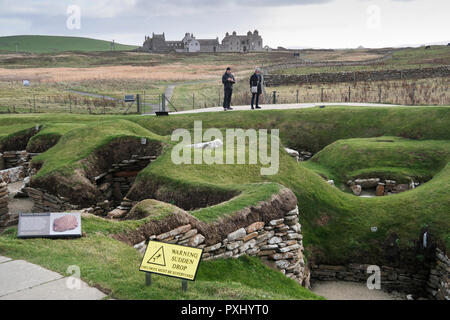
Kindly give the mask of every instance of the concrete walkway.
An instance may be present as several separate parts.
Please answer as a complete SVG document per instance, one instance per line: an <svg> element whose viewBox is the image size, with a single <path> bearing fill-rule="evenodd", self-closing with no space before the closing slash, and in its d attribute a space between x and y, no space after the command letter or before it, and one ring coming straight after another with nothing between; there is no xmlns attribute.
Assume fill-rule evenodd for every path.
<svg viewBox="0 0 450 320"><path fill-rule="evenodd" d="M398 107L403 105L382 104L370 103L304 103L300 104L278 104L274 105L272 104L264 105L260 105L262 108L262 110L282 110L297 109L312 108L320 106L339 106L362 107ZM177 112L171 112L169 113L175 115L178 114L190 114L194 113L215 112L224 112L223 107L214 107L210 108L206 108L190 110L183 111ZM244 106L233 106L234 111L228 111L226 112L241 111L252 111L249 105ZM143 116L153 115L151 114L143 114ZM259 110L253 110L253 112L257 112ZM403 107L408 107L407 105Z"/></svg>
<svg viewBox="0 0 450 320"><path fill-rule="evenodd" d="M97 289L89 286L84 282L78 279L71 277L65 277L55 272L46 269L34 264L21 260L14 260L0 255L0 300L99 300L107 296Z"/></svg>
<svg viewBox="0 0 450 320"><path fill-rule="evenodd" d="M169 84L166 89L165 92L166 99L170 101L173 95L176 85L174 84Z"/></svg>
<svg viewBox="0 0 450 320"><path fill-rule="evenodd" d="M328 300L405 300L405 295L389 293L379 290L369 290L366 284L362 283L338 281L316 281L313 285L311 291L319 295L324 297Z"/></svg>

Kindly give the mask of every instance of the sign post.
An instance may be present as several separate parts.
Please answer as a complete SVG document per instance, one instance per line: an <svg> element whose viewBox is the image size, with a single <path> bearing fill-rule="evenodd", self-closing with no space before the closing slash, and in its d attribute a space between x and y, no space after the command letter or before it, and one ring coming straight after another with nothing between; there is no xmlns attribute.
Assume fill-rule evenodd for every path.
<svg viewBox="0 0 450 320"><path fill-rule="evenodd" d="M151 273L146 272L145 274L146 282L146 286L151 286Z"/></svg>
<svg viewBox="0 0 450 320"><path fill-rule="evenodd" d="M183 279L181 280L182 286L182 291L185 292L186 292L188 287L188 283L187 280Z"/></svg>
<svg viewBox="0 0 450 320"><path fill-rule="evenodd" d="M151 273L155 273L161 275L173 277L181 279L182 291L187 291L188 285L188 281L194 281L196 276L203 249L196 248L154 241L150 241L148 245L139 270L146 273L146 284L147 286L151 285Z"/></svg>

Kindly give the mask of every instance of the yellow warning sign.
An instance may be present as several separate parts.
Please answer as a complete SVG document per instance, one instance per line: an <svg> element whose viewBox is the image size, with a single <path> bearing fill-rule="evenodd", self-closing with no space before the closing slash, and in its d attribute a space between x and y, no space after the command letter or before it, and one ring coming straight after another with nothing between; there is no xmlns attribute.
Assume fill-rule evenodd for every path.
<svg viewBox="0 0 450 320"><path fill-rule="evenodd" d="M149 242L140 267L140 271L155 273L194 281L203 250L201 249L153 241Z"/></svg>

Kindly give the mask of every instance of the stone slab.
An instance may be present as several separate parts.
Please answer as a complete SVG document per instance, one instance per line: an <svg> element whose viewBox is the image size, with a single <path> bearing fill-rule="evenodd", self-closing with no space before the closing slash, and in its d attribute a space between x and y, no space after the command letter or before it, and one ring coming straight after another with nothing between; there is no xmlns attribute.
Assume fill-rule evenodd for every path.
<svg viewBox="0 0 450 320"><path fill-rule="evenodd" d="M107 296L102 292L95 288L90 287L84 282L80 280L80 287L70 289L70 284L73 284L74 279L66 278L53 281L31 288L20 291L0 297L0 300L100 300ZM69 286L66 284L69 283Z"/></svg>
<svg viewBox="0 0 450 320"><path fill-rule="evenodd" d="M63 276L55 272L43 268L34 264L21 260L15 260L0 264L0 297L22 290L40 285L55 280L61 279Z"/></svg>
<svg viewBox="0 0 450 320"><path fill-rule="evenodd" d="M7 262L12 260L12 259L7 257L1 256L0 257L0 263L2 263Z"/></svg>

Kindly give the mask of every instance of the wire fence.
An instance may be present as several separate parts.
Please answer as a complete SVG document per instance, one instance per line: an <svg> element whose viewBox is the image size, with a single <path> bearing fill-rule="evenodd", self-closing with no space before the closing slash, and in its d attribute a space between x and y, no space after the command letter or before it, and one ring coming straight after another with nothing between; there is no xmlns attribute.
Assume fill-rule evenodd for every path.
<svg viewBox="0 0 450 320"><path fill-rule="evenodd" d="M164 94L153 94L142 92L132 95L133 99L130 101L113 97L95 95L90 96L73 93L67 94L0 97L0 113L66 113L89 114L151 114L161 110L163 103L168 111L181 111L222 106L223 100L223 87L219 85L213 85L203 90L181 91L177 94L177 88L170 99L164 98ZM378 103L412 105L450 105L449 78L440 78L431 80L415 81L381 82L365 82L324 85L283 86L274 88L266 87L260 100L260 104L282 104L334 102L339 103ZM252 95L249 88L243 84L234 88L232 105L250 105Z"/></svg>
<svg viewBox="0 0 450 320"><path fill-rule="evenodd" d="M137 113L136 107L130 109L130 104L121 99L109 97L93 97L74 94L59 94L57 95L33 95L24 97L20 96L14 97L0 97L0 107L2 113L66 113L89 114L106 114L129 113Z"/></svg>

